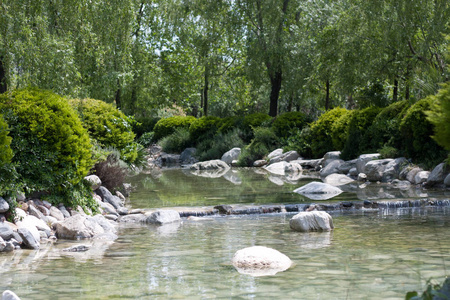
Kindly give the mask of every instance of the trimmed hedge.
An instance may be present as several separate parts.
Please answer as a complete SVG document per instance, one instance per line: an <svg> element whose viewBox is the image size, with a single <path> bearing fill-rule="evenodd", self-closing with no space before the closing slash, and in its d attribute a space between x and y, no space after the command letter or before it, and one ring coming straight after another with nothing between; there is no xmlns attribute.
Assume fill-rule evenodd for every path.
<svg viewBox="0 0 450 300"><path fill-rule="evenodd" d="M91 145L88 133L82 124L75 110L69 105L67 100L49 91L34 89L24 89L0 95L0 109L11 129L10 134L12 138L11 147L14 153L12 164L16 166L15 170L17 174L16 182L23 183L26 193L37 192L46 192L49 201L56 203L63 202L70 206L78 205L96 207L95 202L89 194L89 187L83 183L83 177L86 176L93 164L91 157Z"/></svg>
<svg viewBox="0 0 450 300"><path fill-rule="evenodd" d="M208 116L206 117L202 117L192 122L189 128L189 132L191 136L191 138L194 142L198 142L201 138L211 138L217 133L219 124L220 124L221 119L217 117L212 116Z"/></svg>
<svg viewBox="0 0 450 300"><path fill-rule="evenodd" d="M157 141L164 137L168 136L174 132L176 128L184 128L189 129L190 125L197 119L192 116L174 116L168 118L160 119L155 125L153 129L154 131L154 140Z"/></svg>
<svg viewBox="0 0 450 300"><path fill-rule="evenodd" d="M356 111L354 110L350 110L343 113L332 125L331 131L333 148L340 151L343 150L344 147L349 135L350 122L353 116Z"/></svg>

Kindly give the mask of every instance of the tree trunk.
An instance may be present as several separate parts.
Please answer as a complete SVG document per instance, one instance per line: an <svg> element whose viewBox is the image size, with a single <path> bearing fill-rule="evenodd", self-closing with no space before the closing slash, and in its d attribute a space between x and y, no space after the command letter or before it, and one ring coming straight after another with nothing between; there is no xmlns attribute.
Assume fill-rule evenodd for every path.
<svg viewBox="0 0 450 300"><path fill-rule="evenodd" d="M204 85L202 93L203 97L203 108L204 116L207 116L208 110L208 98L209 80L209 67L207 66L205 67L204 80Z"/></svg>
<svg viewBox="0 0 450 300"><path fill-rule="evenodd" d="M269 112L269 116L274 117L276 117L278 113L278 100L282 82L282 71L280 70L276 71L274 75L270 77L271 83L270 106Z"/></svg>
<svg viewBox="0 0 450 300"><path fill-rule="evenodd" d="M4 68L3 60L3 56L0 56L0 94L3 93L5 93L7 90L6 74L6 70Z"/></svg>
<svg viewBox="0 0 450 300"><path fill-rule="evenodd" d="M118 79L117 80L118 89L116 90L115 97L116 107L119 109L123 108L122 107L120 95L121 93L120 83Z"/></svg>
<svg viewBox="0 0 450 300"><path fill-rule="evenodd" d="M325 109L326 111L329 110L330 106L330 82L328 79L326 82L326 92L325 105Z"/></svg>
<svg viewBox="0 0 450 300"><path fill-rule="evenodd" d="M393 95L393 102L397 102L398 98L398 83L397 76L394 80Z"/></svg>
<svg viewBox="0 0 450 300"><path fill-rule="evenodd" d="M288 107L287 106L287 111L290 112L292 111L294 98L293 93L292 93L289 98Z"/></svg>

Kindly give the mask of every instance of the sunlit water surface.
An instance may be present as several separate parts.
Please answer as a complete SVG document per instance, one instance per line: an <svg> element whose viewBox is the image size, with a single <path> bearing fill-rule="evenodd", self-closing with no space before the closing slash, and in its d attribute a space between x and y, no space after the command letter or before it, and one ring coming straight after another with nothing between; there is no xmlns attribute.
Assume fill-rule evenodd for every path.
<svg viewBox="0 0 450 300"><path fill-rule="evenodd" d="M442 282L450 267L450 241L449 237L450 207L424 209L404 209L392 211L332 213L336 229L330 233L302 233L290 231L289 220L294 214L283 214L217 217L195 221L185 220L181 223L158 227L143 225L122 225L119 229L119 239L112 243L105 243L97 241L60 242L44 245L40 251L25 250L0 255L0 290L11 289L24 299L270 299L403 299L407 291L424 289L427 280L432 279ZM268 277L253 277L238 273L231 264L231 258L237 250L254 245L261 245L276 249L290 257L294 264L289 270ZM79 243L91 244L92 248L86 253L69 253L61 250Z"/></svg>

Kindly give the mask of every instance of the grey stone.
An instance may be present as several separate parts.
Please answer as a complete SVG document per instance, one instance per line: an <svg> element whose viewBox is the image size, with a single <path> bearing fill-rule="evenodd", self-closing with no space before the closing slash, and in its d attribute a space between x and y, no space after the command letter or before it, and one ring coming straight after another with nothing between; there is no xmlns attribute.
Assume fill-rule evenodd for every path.
<svg viewBox="0 0 450 300"><path fill-rule="evenodd" d="M13 236L13 231L10 226L6 223L4 222L0 222L0 237L4 239L4 240L8 240L12 238Z"/></svg>
<svg viewBox="0 0 450 300"><path fill-rule="evenodd" d="M102 226L101 226L94 220L81 215L82 214L78 214L71 217L65 219L64 221L60 222L55 225L56 235L58 238L71 239L77 240L75 239L91 238L97 235L101 234L105 232Z"/></svg>
<svg viewBox="0 0 450 300"><path fill-rule="evenodd" d="M126 198L120 191L116 191L115 193L117 197L119 197L121 199L122 203L125 203L126 199Z"/></svg>
<svg viewBox="0 0 450 300"><path fill-rule="evenodd" d="M194 156L196 152L196 148L187 148L181 153L180 158L180 160L182 164L192 164L198 162L198 161Z"/></svg>
<svg viewBox="0 0 450 300"><path fill-rule="evenodd" d="M267 161L265 160L258 160L254 162L253 165L255 167L262 167L266 165L267 165Z"/></svg>
<svg viewBox="0 0 450 300"><path fill-rule="evenodd" d="M32 201L29 201L28 213L33 216L39 219L44 219L44 214L39 210L34 206L36 205L29 203Z"/></svg>
<svg viewBox="0 0 450 300"><path fill-rule="evenodd" d="M324 182L333 186L339 186L348 184L354 182L355 180L345 175L341 174L331 174L324 178Z"/></svg>
<svg viewBox="0 0 450 300"><path fill-rule="evenodd" d="M280 155L269 159L269 165L275 163L283 161L288 162L299 159L300 156L299 155L296 151L289 151Z"/></svg>
<svg viewBox="0 0 450 300"><path fill-rule="evenodd" d="M64 218L66 218L70 217L70 213L67 210L64 205L59 205L58 208L61 212L63 214Z"/></svg>
<svg viewBox="0 0 450 300"><path fill-rule="evenodd" d="M395 159L386 165L385 169L383 173L381 181L384 182L390 182L395 179L398 179L400 175L400 171L402 167L408 164L408 162L406 158L402 157Z"/></svg>
<svg viewBox="0 0 450 300"><path fill-rule="evenodd" d="M49 212L50 212L50 216L55 218L56 220L60 221L64 220L64 216L62 212L57 207L53 206L51 206Z"/></svg>
<svg viewBox="0 0 450 300"><path fill-rule="evenodd" d="M324 159L313 159L309 160L299 159L300 160L295 160L295 162L300 164L303 168L308 169L318 169L323 160Z"/></svg>
<svg viewBox="0 0 450 300"><path fill-rule="evenodd" d="M359 156L356 162L356 166L358 171L358 173L365 173L364 166L365 168L366 163L372 160L374 160L379 159L380 155L379 153L376 153L372 154L364 154Z"/></svg>
<svg viewBox="0 0 450 300"><path fill-rule="evenodd" d="M35 217L31 215L28 215L20 221L16 222L16 224L20 230L20 228L25 228L34 236L35 240L39 241L40 239L40 235L37 227L36 226L37 223L36 220L40 220Z"/></svg>
<svg viewBox="0 0 450 300"><path fill-rule="evenodd" d="M420 172L424 170L418 167L414 167L410 169L406 176L406 180L407 180L413 184L415 184L415 176Z"/></svg>
<svg viewBox="0 0 450 300"><path fill-rule="evenodd" d="M0 252L4 252L5 246L6 248L6 243L3 238L0 237Z"/></svg>
<svg viewBox="0 0 450 300"><path fill-rule="evenodd" d="M232 263L239 273L249 275L256 277L261 276L275 275L276 273L284 271L291 267L292 263L289 257L276 250L262 246L254 246L239 250L235 253L232 259Z"/></svg>
<svg viewBox="0 0 450 300"><path fill-rule="evenodd" d="M96 175L88 175L90 176L86 176L84 179L90 183L92 191L93 191L100 187L102 183L101 179Z"/></svg>
<svg viewBox="0 0 450 300"><path fill-rule="evenodd" d="M21 237L18 233L19 232L14 231L13 233L13 237L9 240L13 242L15 246L19 245L19 246L23 243L23 239Z"/></svg>
<svg viewBox="0 0 450 300"><path fill-rule="evenodd" d="M143 214L127 214L129 215L120 216L118 220L118 222L123 223L135 223L144 222L147 217Z"/></svg>
<svg viewBox="0 0 450 300"><path fill-rule="evenodd" d="M117 209L117 213L120 215L127 215L128 213L128 209L125 207L121 207Z"/></svg>
<svg viewBox="0 0 450 300"><path fill-rule="evenodd" d="M290 228L296 231L304 232L313 231L331 231L334 227L332 217L327 213L323 211L304 211L306 212L301 212L293 217L289 222Z"/></svg>
<svg viewBox="0 0 450 300"><path fill-rule="evenodd" d="M429 178L430 172L428 171L419 171L415 176L415 184L421 184L427 182L428 176Z"/></svg>
<svg viewBox="0 0 450 300"><path fill-rule="evenodd" d="M302 171L302 168L300 164L293 162L279 161L281 162L274 163L264 167L264 169L273 174L278 175L284 176L287 173L298 173Z"/></svg>
<svg viewBox="0 0 450 300"><path fill-rule="evenodd" d="M19 228L18 230L18 234L19 234L23 241L23 245L28 248L33 249L39 249L40 247L39 239L36 239L32 233L26 228Z"/></svg>
<svg viewBox="0 0 450 300"><path fill-rule="evenodd" d="M180 155L174 154L169 154L162 152L158 159L161 163L162 166L174 166L179 164L180 162Z"/></svg>
<svg viewBox="0 0 450 300"><path fill-rule="evenodd" d="M1 197L0 198L0 213L4 213L8 211L9 209L9 205L7 201Z"/></svg>
<svg viewBox="0 0 450 300"><path fill-rule="evenodd" d="M351 168L348 173L351 177L352 176L356 177L358 174L357 168L355 167L353 168Z"/></svg>
<svg viewBox="0 0 450 300"><path fill-rule="evenodd" d="M150 214L145 220L144 222L147 223L151 224L162 225L175 222L180 222L181 220L180 216L178 212L174 210L160 210Z"/></svg>
<svg viewBox="0 0 450 300"><path fill-rule="evenodd" d="M329 160L329 159L333 160L336 159L340 159L341 152L339 151L330 151L332 152L328 152L324 155L323 159L325 160Z"/></svg>
<svg viewBox="0 0 450 300"><path fill-rule="evenodd" d="M26 197L24 193L22 192L18 192L16 198L16 199L18 202L21 201L25 201L26 199Z"/></svg>
<svg viewBox="0 0 450 300"><path fill-rule="evenodd" d="M9 290L5 290L2 295L2 299L0 300L20 300L20 298L13 292Z"/></svg>
<svg viewBox="0 0 450 300"><path fill-rule="evenodd" d="M103 201L109 203L116 209L123 206L123 204L120 198L111 194L111 192L106 188L102 186L95 190L95 193L101 197Z"/></svg>
<svg viewBox="0 0 450 300"><path fill-rule="evenodd" d="M217 209L218 210L220 214L227 214L231 213L232 209L232 206L228 205L218 205L213 207L215 208L213 209Z"/></svg>
<svg viewBox="0 0 450 300"><path fill-rule="evenodd" d="M364 172L367 176L367 180L372 181L381 181L383 177L384 172L388 164L394 161L393 159L378 159L380 160L376 160L368 161L366 164L364 168L365 172Z"/></svg>
<svg viewBox="0 0 450 300"><path fill-rule="evenodd" d="M81 244L79 245L75 245L64 249L61 251L70 252L84 252L88 251L91 247L90 245L85 245Z"/></svg>
<svg viewBox="0 0 450 300"><path fill-rule="evenodd" d="M50 214L49 209L46 209L48 208L44 205L36 205L36 208L45 216L49 216ZM44 219L43 217L42 219Z"/></svg>
<svg viewBox="0 0 450 300"><path fill-rule="evenodd" d="M279 148L280 149L277 149L268 154L267 157L269 159L271 159L275 157L279 156L283 154L283 149Z"/></svg>
<svg viewBox="0 0 450 300"><path fill-rule="evenodd" d="M322 177L326 177L331 174L340 172L339 171L339 167L344 163L344 161L339 159L336 159L329 161L325 167L320 171L320 176Z"/></svg>
<svg viewBox="0 0 450 300"><path fill-rule="evenodd" d="M448 173L449 168L447 164L446 163L443 163L439 164L433 169L428 178L426 184L427 187L431 187L437 184L441 184L445 181L444 180Z"/></svg>
<svg viewBox="0 0 450 300"><path fill-rule="evenodd" d="M357 181L363 181L363 182L367 180L367 175L363 173L359 173L357 177Z"/></svg>
<svg viewBox="0 0 450 300"><path fill-rule="evenodd" d="M227 170L230 168L227 163L224 162L220 160L209 160L211 161L200 162L196 163L189 168L192 170L216 170L220 169L223 170Z"/></svg>
<svg viewBox="0 0 450 300"><path fill-rule="evenodd" d="M96 215L92 217L88 216L87 219L93 221L102 227L105 232L111 232L116 233L116 229L112 224L112 223L108 221L105 217L99 214Z"/></svg>
<svg viewBox="0 0 450 300"><path fill-rule="evenodd" d="M334 197L342 193L341 189L325 183L319 182L311 182L295 190L294 191L294 192L302 195L314 200L326 200Z"/></svg>
<svg viewBox="0 0 450 300"><path fill-rule="evenodd" d="M237 148L237 147L228 151L222 155L221 160L230 165L232 165L231 164L233 160L237 160L239 156L241 153L241 148Z"/></svg>
<svg viewBox="0 0 450 300"><path fill-rule="evenodd" d="M3 252L12 252L15 248L15 246L12 241L7 241L5 246L3 250Z"/></svg>
<svg viewBox="0 0 450 300"><path fill-rule="evenodd" d="M355 168L356 170L356 161L358 160L354 159L356 160L344 161L338 168L338 173L343 174L347 174L349 173L351 169Z"/></svg>
<svg viewBox="0 0 450 300"><path fill-rule="evenodd" d="M450 185L450 174L448 174L444 180L444 182L445 186L449 187Z"/></svg>
<svg viewBox="0 0 450 300"><path fill-rule="evenodd" d="M119 217L117 214L107 214L103 216L105 217L105 218L112 221L117 221Z"/></svg>
<svg viewBox="0 0 450 300"><path fill-rule="evenodd" d="M402 180L396 179L392 181L392 185L396 188L403 190L409 189L411 187L411 183L409 181L405 180Z"/></svg>
<svg viewBox="0 0 450 300"><path fill-rule="evenodd" d="M52 208L52 204L47 201L43 200L45 201L42 201L44 207L45 205L45 208L50 209L51 206Z"/></svg>

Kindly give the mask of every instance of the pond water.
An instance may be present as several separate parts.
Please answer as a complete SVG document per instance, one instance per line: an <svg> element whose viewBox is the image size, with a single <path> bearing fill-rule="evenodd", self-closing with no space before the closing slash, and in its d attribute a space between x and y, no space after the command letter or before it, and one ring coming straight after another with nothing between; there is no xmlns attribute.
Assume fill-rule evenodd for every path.
<svg viewBox="0 0 450 300"><path fill-rule="evenodd" d="M356 211L345 213L331 212L336 229L328 233L298 233L290 230L289 221L293 214L280 214L214 217L195 221L185 220L181 223L158 227L138 224L119 226L119 239L112 243L97 241L59 241L53 244L43 245L40 251L25 250L0 255L0 290L11 289L24 299L270 299L274 298L319 299L403 299L407 291L424 289L428 279L433 279L441 283L450 269L450 241L448 237L450 222L450 207L434 207L376 211ZM231 264L231 259L237 250L254 245L267 246L278 250L290 257L294 264L289 270L268 277L253 277L238 273ZM200 195L191 194L187 202L180 203L182 197L172 205L231 203L233 198L242 202L249 197L237 197L231 190L233 186L215 191L207 183L191 178L196 184ZM183 180L174 178L171 185L171 174L150 178L152 186L146 186L151 192L148 208L159 201L170 201L170 196L180 192ZM61 251L67 247L80 243L93 245L87 253L70 253ZM252 179L258 187L257 195L274 194L272 183L262 177L268 187L261 191L265 184ZM143 191L136 190L133 205L145 207L142 199ZM159 183L162 177L170 190L159 194L165 186ZM238 195L250 194L248 184ZM219 179L206 178L208 182L220 181L220 187L225 183ZM221 200L214 203L210 198L221 194ZM266 195L264 203L277 202ZM256 203L259 196L246 203ZM195 183L188 183L194 191ZM160 195L167 197L162 200Z"/></svg>

